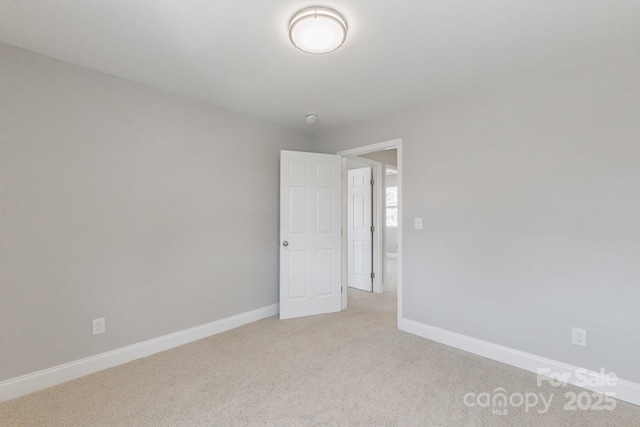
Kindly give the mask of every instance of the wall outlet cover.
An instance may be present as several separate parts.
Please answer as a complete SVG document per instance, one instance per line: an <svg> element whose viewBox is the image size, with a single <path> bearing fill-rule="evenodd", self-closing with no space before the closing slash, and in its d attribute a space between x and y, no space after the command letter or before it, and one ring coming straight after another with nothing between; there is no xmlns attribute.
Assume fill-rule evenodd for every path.
<svg viewBox="0 0 640 427"><path fill-rule="evenodd" d="M578 346L587 347L587 331L583 329L577 328L572 328L572 344Z"/></svg>
<svg viewBox="0 0 640 427"><path fill-rule="evenodd" d="M105 318L100 318L98 319L94 319L92 322L92 334L95 335L102 334L106 332L106 327Z"/></svg>

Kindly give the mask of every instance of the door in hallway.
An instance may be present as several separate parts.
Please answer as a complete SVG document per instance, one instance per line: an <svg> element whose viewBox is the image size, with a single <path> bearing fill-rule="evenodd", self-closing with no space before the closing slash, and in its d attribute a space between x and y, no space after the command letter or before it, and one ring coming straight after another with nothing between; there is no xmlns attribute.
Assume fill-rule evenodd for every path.
<svg viewBox="0 0 640 427"><path fill-rule="evenodd" d="M348 181L347 185L348 199L348 220L347 224L348 250L348 286L367 291L372 292L373 288L372 265L372 242L373 238L372 217L372 172L370 167L348 170Z"/></svg>

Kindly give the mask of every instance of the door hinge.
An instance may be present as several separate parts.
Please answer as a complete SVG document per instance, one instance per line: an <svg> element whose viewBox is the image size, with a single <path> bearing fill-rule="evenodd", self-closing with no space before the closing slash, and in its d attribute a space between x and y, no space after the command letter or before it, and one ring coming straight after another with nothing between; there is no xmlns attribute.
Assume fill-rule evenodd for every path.
<svg viewBox="0 0 640 427"><path fill-rule="evenodd" d="M371 227L371 231L373 234L375 230L375 226L372 225Z"/></svg>
<svg viewBox="0 0 640 427"><path fill-rule="evenodd" d="M375 277L375 273L372 272L371 275L371 279L374 279Z"/></svg>
<svg viewBox="0 0 640 427"><path fill-rule="evenodd" d="M375 182L376 181L372 178L370 181L371 186L374 186Z"/></svg>

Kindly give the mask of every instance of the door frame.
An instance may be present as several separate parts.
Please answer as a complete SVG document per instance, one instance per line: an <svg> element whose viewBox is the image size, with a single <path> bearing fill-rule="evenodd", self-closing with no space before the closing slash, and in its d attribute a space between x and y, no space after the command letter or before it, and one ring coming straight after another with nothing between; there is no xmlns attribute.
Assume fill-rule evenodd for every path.
<svg viewBox="0 0 640 427"><path fill-rule="evenodd" d="M398 190L398 255L397 266L398 264L397 281L397 313L398 325L402 317L402 255L403 205L403 188L402 184L403 170L403 153L402 138L390 140L337 152L337 154L343 156L343 192L342 221L343 225L342 229L346 230L347 219L346 194L346 180L347 172L346 158L394 148L397 150ZM342 310L346 309L348 303L347 288L347 238L346 231L342 233L342 287L343 291L342 296ZM381 257L383 252L382 239L381 236L378 240L374 238L374 254L377 249L380 258L378 262L382 261ZM374 210L380 216L381 210L381 206L376 205L374 201ZM380 176L376 175L376 181L382 183L381 174L382 174L381 167L379 167ZM380 191L374 191L374 195L380 193ZM374 272L378 275L374 266ZM383 233L378 233L379 237ZM379 200L380 204L383 200ZM376 258L374 255L374 262Z"/></svg>

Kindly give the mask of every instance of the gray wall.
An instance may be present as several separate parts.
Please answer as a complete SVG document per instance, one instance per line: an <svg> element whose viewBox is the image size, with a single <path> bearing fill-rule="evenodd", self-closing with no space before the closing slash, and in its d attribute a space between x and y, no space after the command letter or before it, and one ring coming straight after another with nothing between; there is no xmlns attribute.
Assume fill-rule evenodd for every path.
<svg viewBox="0 0 640 427"><path fill-rule="evenodd" d="M360 157L368 158L368 159L380 162L385 166L387 165L397 167L397 150L393 149L389 150L385 150L364 154L360 155Z"/></svg>
<svg viewBox="0 0 640 427"><path fill-rule="evenodd" d="M316 142L318 149L332 152L397 138L403 138L404 235L403 239L403 309L405 318L592 370L604 369L630 381L639 382L640 326L640 130L640 63L636 53L578 64L563 64L480 90L467 91L449 99L326 134ZM570 330L572 326L588 329L588 349L570 345ZM424 217L424 230L413 230L413 217Z"/></svg>
<svg viewBox="0 0 640 427"><path fill-rule="evenodd" d="M242 117L229 112L0 44L0 381L276 303L278 299L278 178L280 149L308 150L311 142L299 134ZM91 318L106 317L107 334L91 337Z"/></svg>

